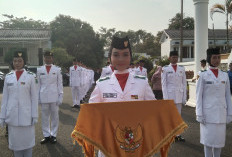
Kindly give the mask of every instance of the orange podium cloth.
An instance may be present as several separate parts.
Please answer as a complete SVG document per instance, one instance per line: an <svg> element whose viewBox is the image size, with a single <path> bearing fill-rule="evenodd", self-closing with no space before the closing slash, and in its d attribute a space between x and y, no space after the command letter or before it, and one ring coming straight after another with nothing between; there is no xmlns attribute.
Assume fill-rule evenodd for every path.
<svg viewBox="0 0 232 157"><path fill-rule="evenodd" d="M187 126L180 116L174 103L172 100L151 100L149 101L138 101L97 103L87 104L82 104L80 112L74 129L71 135L73 139L79 143L83 148L84 152L87 157L94 157L94 150L99 149L104 153L106 157L148 157L160 151L162 157L167 157L170 144L174 141L175 136L182 133Z"/></svg>

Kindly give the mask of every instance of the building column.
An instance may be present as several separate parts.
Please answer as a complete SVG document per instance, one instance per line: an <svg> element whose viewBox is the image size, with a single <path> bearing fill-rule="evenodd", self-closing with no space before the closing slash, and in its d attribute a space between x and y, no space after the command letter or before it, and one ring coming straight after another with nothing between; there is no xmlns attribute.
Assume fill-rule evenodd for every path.
<svg viewBox="0 0 232 157"><path fill-rule="evenodd" d="M194 74L196 75L199 70L201 69L200 62L201 59L206 59L206 51L208 47L208 6L209 0L193 0L195 8L195 17L194 28L195 26L194 33L194 41L195 63L195 70Z"/></svg>

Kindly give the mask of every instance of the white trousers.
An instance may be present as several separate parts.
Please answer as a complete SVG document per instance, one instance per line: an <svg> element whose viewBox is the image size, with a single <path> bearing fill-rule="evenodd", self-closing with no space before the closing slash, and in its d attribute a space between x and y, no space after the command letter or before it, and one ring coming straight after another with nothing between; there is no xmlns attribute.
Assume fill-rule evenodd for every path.
<svg viewBox="0 0 232 157"><path fill-rule="evenodd" d="M204 149L205 157L220 157L221 152L221 148L217 148L209 147L204 145Z"/></svg>
<svg viewBox="0 0 232 157"><path fill-rule="evenodd" d="M182 104L180 103L176 103L178 104L175 104L180 115L181 115Z"/></svg>
<svg viewBox="0 0 232 157"><path fill-rule="evenodd" d="M47 137L52 136L56 137L58 129L59 123L59 106L55 103L47 103L45 104L41 104L42 120L42 129L44 137Z"/></svg>
<svg viewBox="0 0 232 157"><path fill-rule="evenodd" d="M32 157L32 148L27 149L18 151L14 151L14 157Z"/></svg>
<svg viewBox="0 0 232 157"><path fill-rule="evenodd" d="M71 89L72 93L73 105L80 105L80 101L81 97L80 88L79 86L75 86L71 87Z"/></svg>

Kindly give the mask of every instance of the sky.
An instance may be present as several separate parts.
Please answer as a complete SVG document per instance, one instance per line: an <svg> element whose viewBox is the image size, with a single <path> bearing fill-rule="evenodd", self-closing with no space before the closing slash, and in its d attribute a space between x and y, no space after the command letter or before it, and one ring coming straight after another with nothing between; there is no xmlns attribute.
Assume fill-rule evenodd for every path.
<svg viewBox="0 0 232 157"><path fill-rule="evenodd" d="M102 27L109 29L114 28L118 31L123 31L132 30L136 31L140 29L144 30L155 35L156 35L158 31L161 31L168 28L169 20L174 17L176 13L180 12L180 6L181 0L0 0L0 21L8 20L2 14L14 15L16 17L26 17L29 19L39 20L47 22L50 22L56 18L59 14L68 15L74 18L79 19L88 23L97 31ZM184 0L184 11L185 17L194 17L194 5L193 0ZM214 19L214 25L215 29L225 29L225 15L221 14L215 14ZM209 0L209 8L211 8L213 4L218 3L224 4L224 0ZM212 21L209 16L209 20L208 22L209 28L212 28Z"/></svg>

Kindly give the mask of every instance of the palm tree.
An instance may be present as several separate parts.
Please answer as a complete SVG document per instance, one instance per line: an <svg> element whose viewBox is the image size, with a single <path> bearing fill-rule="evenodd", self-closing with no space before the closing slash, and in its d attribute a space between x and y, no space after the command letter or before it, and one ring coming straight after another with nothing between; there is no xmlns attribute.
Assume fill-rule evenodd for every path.
<svg viewBox="0 0 232 157"><path fill-rule="evenodd" d="M232 11L232 0L225 0L225 5L221 4L214 4L210 10L210 14L212 21L213 19L213 14L216 13L221 13L226 15L226 22L227 38L227 48L229 48L229 29L228 31L229 23L229 14L230 16L230 20L232 19L232 15L231 17Z"/></svg>

